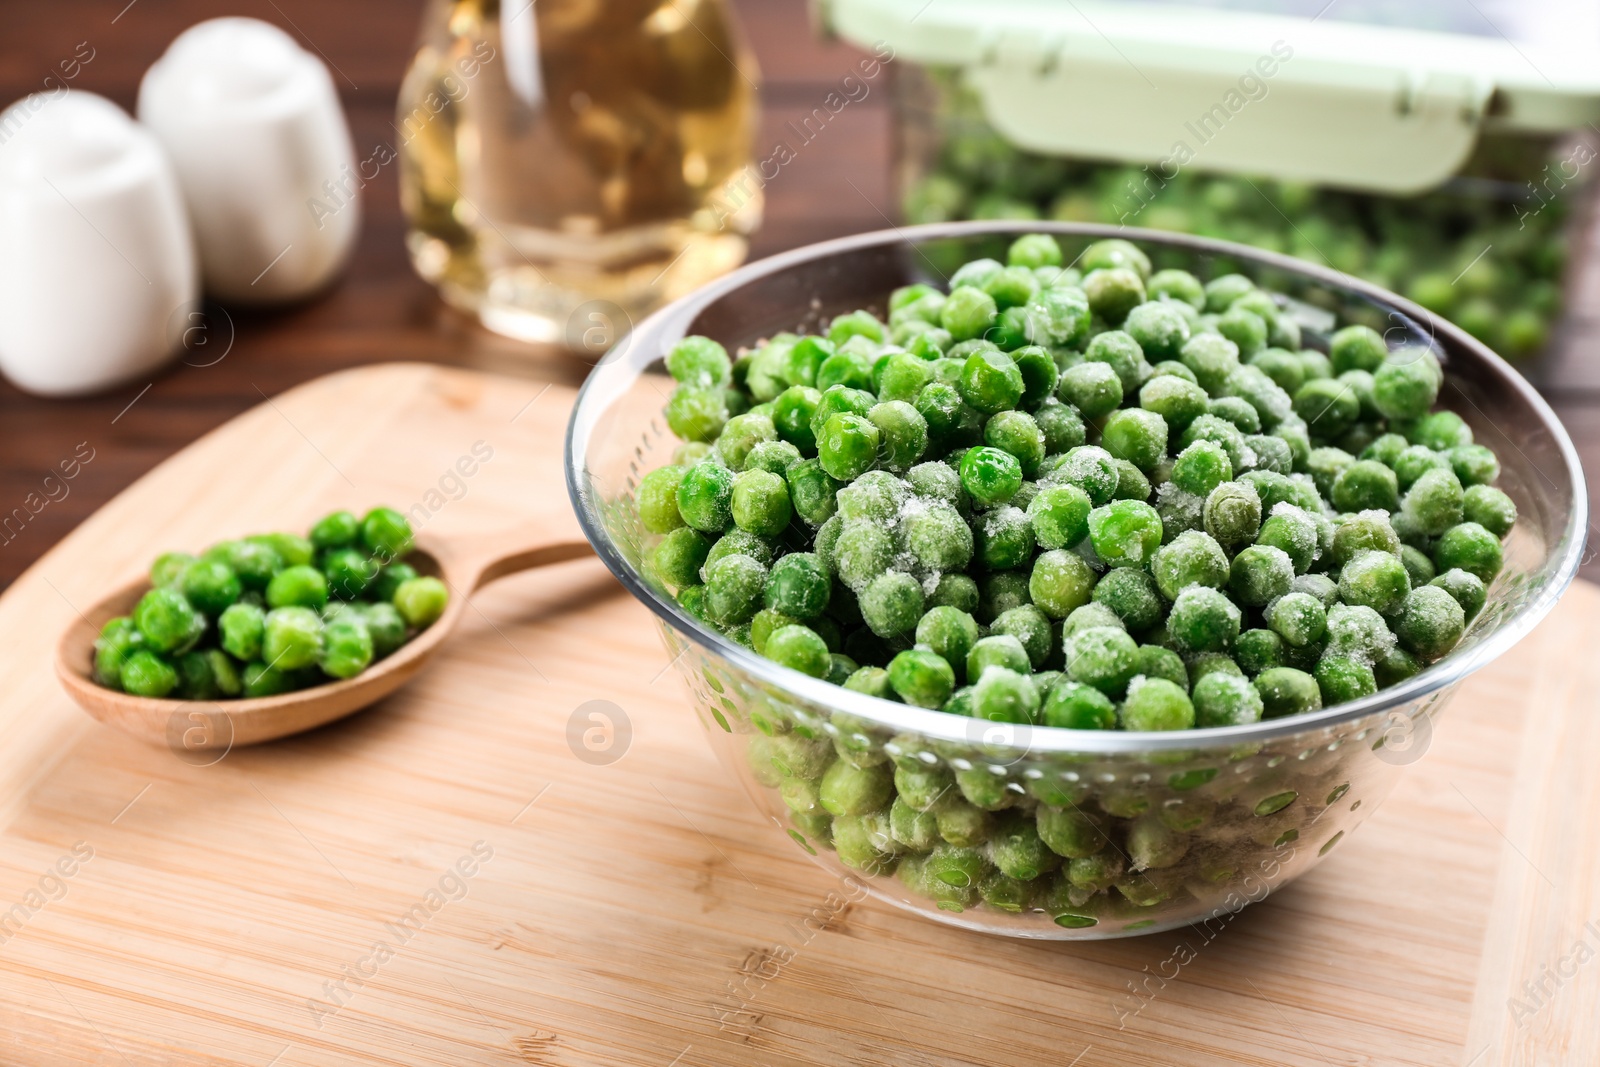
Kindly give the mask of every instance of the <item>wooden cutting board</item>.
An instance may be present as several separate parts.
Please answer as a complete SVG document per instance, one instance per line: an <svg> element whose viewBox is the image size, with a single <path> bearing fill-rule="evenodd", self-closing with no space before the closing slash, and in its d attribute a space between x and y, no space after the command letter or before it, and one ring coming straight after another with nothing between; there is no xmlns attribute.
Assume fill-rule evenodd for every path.
<svg viewBox="0 0 1600 1067"><path fill-rule="evenodd" d="M201 766L96 725L67 701L49 671L51 645L74 611L163 551L263 528L300 527L332 507L425 503L434 532L484 530L535 520L572 523L558 464L570 390L409 364L325 377L265 403L158 467L45 556L0 601L0 1063L12 1064L445 1065L1047 1064L1052 1065L1577 1065L1600 1059L1600 778L1590 770L1600 752L1600 591L1576 587L1530 640L1469 681L1386 805L1316 871L1244 913L1210 942L1197 932L1082 944L1009 942L942 927L855 896L761 817L710 754L648 615L592 559L519 576L485 590L435 666L395 697L338 725ZM589 701L609 701L622 711L603 763L579 742ZM468 479L449 473L480 441L494 452ZM113 448L109 427L86 427L89 448Z"/></svg>

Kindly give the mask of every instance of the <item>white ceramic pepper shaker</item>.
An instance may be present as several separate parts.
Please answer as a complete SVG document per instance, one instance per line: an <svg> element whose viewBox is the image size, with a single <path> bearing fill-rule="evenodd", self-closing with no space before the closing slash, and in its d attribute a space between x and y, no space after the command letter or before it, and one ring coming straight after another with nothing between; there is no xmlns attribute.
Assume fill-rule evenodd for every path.
<svg viewBox="0 0 1600 1067"><path fill-rule="evenodd" d="M158 143L113 102L76 89L26 96L0 115L0 258L0 370L21 388L44 395L70 395L103 389L151 371L173 352L187 312L197 307L198 278L190 232L176 178Z"/></svg>
<svg viewBox="0 0 1600 1067"><path fill-rule="evenodd" d="M335 277L351 250L359 228L359 186L350 134L328 69L279 28L260 20L230 17L203 21L180 34L141 80L137 114L167 149L182 187L195 233L205 290L220 302L270 303L292 301L311 294Z"/></svg>

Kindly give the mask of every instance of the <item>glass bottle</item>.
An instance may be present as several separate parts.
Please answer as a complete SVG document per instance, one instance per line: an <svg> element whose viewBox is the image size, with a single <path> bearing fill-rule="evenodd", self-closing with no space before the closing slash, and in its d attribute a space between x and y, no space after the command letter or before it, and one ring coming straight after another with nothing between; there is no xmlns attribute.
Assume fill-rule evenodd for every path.
<svg viewBox="0 0 1600 1067"><path fill-rule="evenodd" d="M450 304L475 314L491 330L525 340L560 343L598 355L644 314L742 263L763 205L748 166L757 117L756 68L724 0L471 0L428 0L418 51L401 86L396 129L411 261Z"/></svg>

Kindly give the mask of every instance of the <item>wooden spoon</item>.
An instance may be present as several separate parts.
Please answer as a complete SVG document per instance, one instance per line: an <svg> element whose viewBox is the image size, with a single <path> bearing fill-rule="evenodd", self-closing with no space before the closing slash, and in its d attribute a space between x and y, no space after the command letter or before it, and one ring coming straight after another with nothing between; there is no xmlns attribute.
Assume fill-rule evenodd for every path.
<svg viewBox="0 0 1600 1067"><path fill-rule="evenodd" d="M168 746L183 759L199 764L215 762L231 747L269 741L322 726L382 699L411 679L442 644L468 608L469 594L487 583L510 574L591 555L591 546L584 540L527 546L525 530L520 544L516 532L453 539L419 537L417 548L405 560L421 574L439 576L450 588L451 596L444 615L406 644L355 677L272 697L207 701L139 697L103 687L92 680L93 645L101 629L111 618L128 614L151 585L146 578L130 584L95 605L65 632L57 648L55 671L68 695L94 718L145 741Z"/></svg>

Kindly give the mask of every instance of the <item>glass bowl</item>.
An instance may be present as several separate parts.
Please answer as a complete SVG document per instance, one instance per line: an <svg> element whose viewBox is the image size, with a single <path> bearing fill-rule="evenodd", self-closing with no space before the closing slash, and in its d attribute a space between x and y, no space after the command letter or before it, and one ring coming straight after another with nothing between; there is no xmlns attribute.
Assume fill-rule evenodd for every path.
<svg viewBox="0 0 1600 1067"><path fill-rule="evenodd" d="M1404 766L1425 753L1433 721L1465 677L1507 651L1546 614L1577 571L1586 529L1586 498L1577 453L1550 408L1514 370L1470 336L1398 297L1342 274L1280 255L1183 235L1075 224L987 222L938 225L872 233L806 247L747 266L652 315L600 363L580 393L569 427L566 461L570 493L586 535L620 582L659 617L665 643L717 752L763 813L817 862L886 901L960 927L1009 936L1060 939L1117 937L1220 919L1312 868L1378 807ZM1114 236L1135 240L1159 266L1183 266L1202 278L1237 269L1294 298L1289 305L1312 347L1322 345L1335 318L1369 322L1399 345L1428 345L1446 368L1440 404L1460 413L1503 462L1502 486L1521 513L1487 603L1454 653L1406 682L1360 700L1249 726L1157 733L1076 730L991 723L862 695L777 665L692 618L641 564L652 540L637 521L632 497L641 475L669 461L675 444L660 412L672 388L660 358L680 337L707 334L735 351L783 330L819 329L834 315L864 307L881 313L891 289L916 281L942 281L949 264L997 253L1019 232L1056 234L1070 257L1091 240ZM929 876L921 854L900 848L889 832L888 806L843 828L874 846L864 866L847 868L831 846L832 820L814 807L814 782L835 759L882 768L898 790L963 797L971 804L936 803L941 835L958 846L980 842L1026 820L1047 821L1068 852L1100 852L1101 882L1123 869L1113 886L1092 892L1046 869L1021 892L974 869L975 884L953 885ZM1164 865L1131 871L1129 836Z"/></svg>

